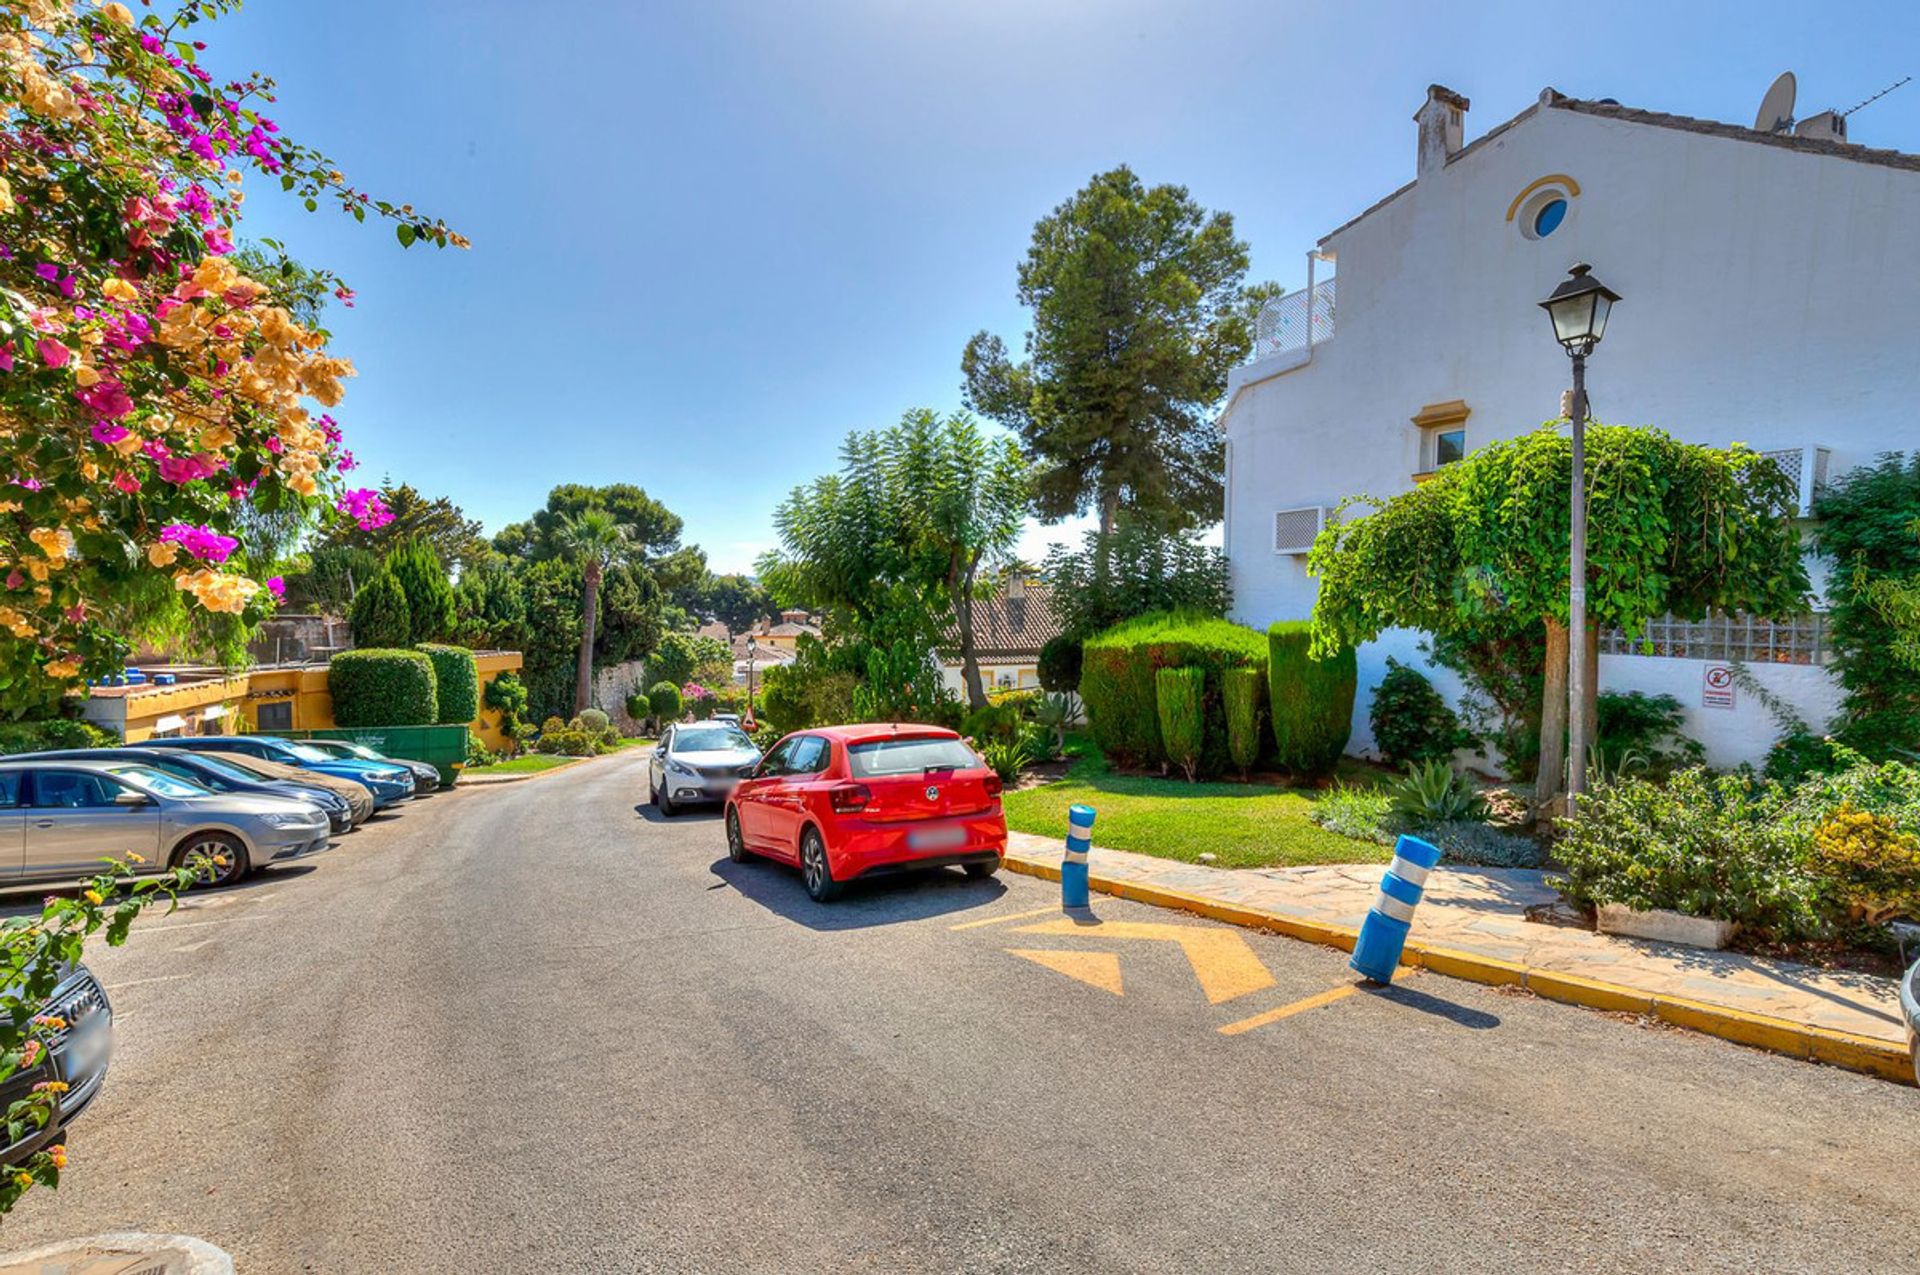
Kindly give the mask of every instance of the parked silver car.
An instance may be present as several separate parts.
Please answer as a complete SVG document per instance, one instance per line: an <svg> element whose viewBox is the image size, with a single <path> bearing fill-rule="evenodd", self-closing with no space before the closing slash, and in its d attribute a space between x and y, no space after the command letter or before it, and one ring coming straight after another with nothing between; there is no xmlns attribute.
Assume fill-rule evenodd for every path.
<svg viewBox="0 0 1920 1275"><path fill-rule="evenodd" d="M197 861L206 866L208 884L223 885L239 880L255 868L316 853L329 846L329 817L317 806L297 799L234 793L220 794L138 761L46 760L0 762L0 884L84 878L98 871L104 858L125 859L136 853L145 864L136 871L156 872Z"/></svg>
<svg viewBox="0 0 1920 1275"><path fill-rule="evenodd" d="M741 778L751 773L761 758L760 751L737 725L720 722L698 722L669 726L649 758L649 801L668 817L684 804L723 802Z"/></svg>

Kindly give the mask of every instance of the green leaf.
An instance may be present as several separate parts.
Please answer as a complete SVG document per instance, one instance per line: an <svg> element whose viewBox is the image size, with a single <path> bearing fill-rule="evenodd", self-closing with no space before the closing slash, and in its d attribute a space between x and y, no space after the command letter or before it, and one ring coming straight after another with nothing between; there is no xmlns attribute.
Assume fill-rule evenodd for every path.
<svg viewBox="0 0 1920 1275"><path fill-rule="evenodd" d="M414 227L404 223L396 226L396 236L403 247L410 247L416 239L416 233Z"/></svg>

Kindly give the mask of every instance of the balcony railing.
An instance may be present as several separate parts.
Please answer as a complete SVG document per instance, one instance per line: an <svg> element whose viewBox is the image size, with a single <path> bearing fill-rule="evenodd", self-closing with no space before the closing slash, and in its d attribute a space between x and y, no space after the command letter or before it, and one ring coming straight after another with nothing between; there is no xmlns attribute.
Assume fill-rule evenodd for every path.
<svg viewBox="0 0 1920 1275"><path fill-rule="evenodd" d="M1257 361L1288 352L1306 348L1332 338L1335 328L1336 279L1328 279L1268 301L1257 315L1252 361Z"/></svg>

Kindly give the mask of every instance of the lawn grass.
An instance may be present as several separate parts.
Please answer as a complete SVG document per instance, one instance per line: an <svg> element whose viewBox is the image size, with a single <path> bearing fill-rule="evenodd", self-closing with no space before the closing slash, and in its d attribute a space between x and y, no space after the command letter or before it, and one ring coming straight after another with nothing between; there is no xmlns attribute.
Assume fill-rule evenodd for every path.
<svg viewBox="0 0 1920 1275"><path fill-rule="evenodd" d="M582 759L575 757L550 754L528 753L515 758L477 767L469 766L462 771L463 777L537 773L563 766Z"/></svg>
<svg viewBox="0 0 1920 1275"><path fill-rule="evenodd" d="M1215 866L1235 868L1276 867L1334 863L1381 863L1391 858L1390 848L1333 833L1309 821L1308 814L1320 794L1317 790L1281 788L1258 783L1206 782L1191 784L1179 779L1115 773L1090 743L1084 743L1063 780L1007 794L1004 803L1009 829L1065 839L1069 806L1077 803L1092 806L1098 813L1093 835L1095 845L1195 863L1201 853L1212 853ZM1349 775L1343 762L1342 780L1357 783L1375 782L1372 772L1360 767Z"/></svg>

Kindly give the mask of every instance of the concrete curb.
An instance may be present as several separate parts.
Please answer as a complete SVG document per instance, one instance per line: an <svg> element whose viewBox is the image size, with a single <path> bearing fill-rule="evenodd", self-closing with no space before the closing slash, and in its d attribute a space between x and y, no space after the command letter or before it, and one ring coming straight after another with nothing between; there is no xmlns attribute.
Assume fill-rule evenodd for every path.
<svg viewBox="0 0 1920 1275"><path fill-rule="evenodd" d="M1796 1058L1824 1063L1908 1085L1916 1083L1910 1056L1904 1048L1888 1042L1552 970L1543 969L1409 939L1400 964L1486 985L1519 987L1552 1001L1605 1011L1641 1015L1733 1042ZM1357 930L1230 903L1171 888L1091 874L1090 887L1102 893L1351 951L1357 939ZM1059 880L1059 865L1009 853L1004 864L1009 871L1048 880Z"/></svg>
<svg viewBox="0 0 1920 1275"><path fill-rule="evenodd" d="M235 1268L230 1255L210 1244L190 1236L133 1232L118 1232L45 1245L26 1251L0 1255L0 1271L41 1272L131 1271L154 1272L164 1275L233 1275Z"/></svg>

